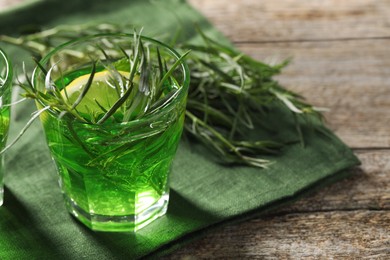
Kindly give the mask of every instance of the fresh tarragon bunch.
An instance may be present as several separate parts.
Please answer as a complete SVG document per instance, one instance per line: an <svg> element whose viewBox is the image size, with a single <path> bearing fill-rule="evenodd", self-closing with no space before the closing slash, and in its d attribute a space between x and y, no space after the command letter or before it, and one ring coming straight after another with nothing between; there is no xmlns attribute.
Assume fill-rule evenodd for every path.
<svg viewBox="0 0 390 260"><path fill-rule="evenodd" d="M199 141L219 158L223 163L232 164L241 164L263 168L269 165L270 161L264 158L264 154L276 154L284 144L271 140L255 140L250 133L257 130L259 118L270 107L281 105L289 110L295 117L312 118L321 118L321 114L316 108L305 102L302 97L282 87L273 79L288 62L284 62L274 66L255 60L232 47L223 45L205 35L202 31L198 30L203 42L198 44L180 43L174 43L173 47L180 53L192 50L186 58L190 71L190 84L184 129L185 136L189 136ZM122 33L126 32L125 27L112 24L62 26L15 38L4 35L0 36L1 41L22 47L28 50L38 59L46 54L60 43L87 35L109 32L115 32ZM300 140L304 138L297 123L296 130Z"/></svg>

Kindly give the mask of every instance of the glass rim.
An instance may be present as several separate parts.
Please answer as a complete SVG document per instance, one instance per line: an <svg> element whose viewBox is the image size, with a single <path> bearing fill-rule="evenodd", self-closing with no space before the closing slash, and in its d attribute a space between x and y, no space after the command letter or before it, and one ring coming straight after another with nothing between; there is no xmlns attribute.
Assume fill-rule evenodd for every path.
<svg viewBox="0 0 390 260"><path fill-rule="evenodd" d="M189 88L190 78L190 74L188 66L186 62L182 60L179 65L183 73L183 80L178 94L165 106L160 109L156 112L137 119L126 122L120 122L116 125L131 125L144 122L155 118L170 112L174 106L175 100L181 100L186 97ZM59 45L43 57L41 59L39 62L43 65L50 61L50 58L56 53L70 46L79 42L87 42L88 40L92 40L96 38L109 37L123 37L133 39L134 34L130 33L100 33L82 37L68 41ZM160 46L164 48L177 60L179 60L181 56L178 52L168 45L158 40L145 36L140 35L141 39L152 43ZM32 76L32 81L35 85L37 71L38 66L36 66L33 71ZM46 110L55 116L59 116L60 113L49 108ZM90 125L93 123L87 122L76 121L77 123ZM44 107L48 105L38 100L36 101Z"/></svg>
<svg viewBox="0 0 390 260"><path fill-rule="evenodd" d="M1 86L1 87L5 86L9 82L12 77L12 72L11 63L8 57L4 51L0 48L0 58L1 58L5 61L6 67L5 77L1 79L4 81L0 83L2 83Z"/></svg>

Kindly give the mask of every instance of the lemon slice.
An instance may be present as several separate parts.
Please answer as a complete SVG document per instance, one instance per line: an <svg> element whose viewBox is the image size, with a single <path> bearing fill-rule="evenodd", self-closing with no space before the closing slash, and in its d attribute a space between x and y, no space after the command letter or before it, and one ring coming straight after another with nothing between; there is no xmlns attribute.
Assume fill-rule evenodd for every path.
<svg viewBox="0 0 390 260"><path fill-rule="evenodd" d="M115 85L119 85L121 84L126 85L126 79L130 77L128 72L118 71L122 79L114 79L113 74L106 70L99 72L95 73L92 84L87 92L81 101L76 107L77 111L81 114L87 115L92 113L96 116L106 113L101 108L102 106L105 110L109 110L119 98ZM72 105L76 102L86 85L91 74L86 74L75 79L69 84L61 91L61 95ZM112 84L113 80L117 80L117 84Z"/></svg>

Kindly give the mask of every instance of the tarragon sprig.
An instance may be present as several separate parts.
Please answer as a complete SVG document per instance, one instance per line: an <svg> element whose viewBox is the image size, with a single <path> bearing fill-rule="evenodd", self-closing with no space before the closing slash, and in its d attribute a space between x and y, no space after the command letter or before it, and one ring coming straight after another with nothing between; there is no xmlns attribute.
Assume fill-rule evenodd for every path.
<svg viewBox="0 0 390 260"><path fill-rule="evenodd" d="M254 140L247 135L248 131L256 131L256 123L264 111L276 104L286 107L296 117L309 117L321 118L321 114L311 105L303 101L302 97L282 87L273 79L288 62L284 62L275 66L271 66L256 60L229 46L223 45L208 37L199 30L203 43L199 44L175 44L174 48L181 52L190 49L191 53L186 58L190 71L191 80L188 99L185 124L185 133L199 141L216 154L223 162L243 164L262 168L267 167L269 161L264 159L264 154L275 154L284 145L273 140ZM43 56L56 46L55 43L79 37L108 31L113 32L125 32L125 27L107 24L92 26L63 26L16 38L8 36L0 36L0 40L25 48L30 51L36 56ZM297 134L303 140L300 129L297 123ZM118 107L116 105L105 115L109 115ZM164 71L164 63L160 61L160 69ZM171 98L167 94L166 99Z"/></svg>
<svg viewBox="0 0 390 260"><path fill-rule="evenodd" d="M199 31L205 45L182 44L181 48L187 48L192 50L187 62L191 70L191 81L185 128L191 135L212 149L224 162L245 164L258 167L264 167L268 164L261 155L275 153L283 144L270 140L257 140L248 137L248 132L257 131L256 123L263 114L265 109L278 103L291 111L294 116L314 117L321 118L321 114L312 106L304 102L300 96L282 87L273 79L288 62L285 62L275 66L270 66L254 59L232 48L223 45L211 39ZM297 123L297 132L302 141L299 125Z"/></svg>

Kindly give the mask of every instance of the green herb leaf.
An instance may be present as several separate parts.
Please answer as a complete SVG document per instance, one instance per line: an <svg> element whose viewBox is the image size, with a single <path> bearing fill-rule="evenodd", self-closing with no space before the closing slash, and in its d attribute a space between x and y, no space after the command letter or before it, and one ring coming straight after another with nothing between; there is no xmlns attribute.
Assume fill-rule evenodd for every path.
<svg viewBox="0 0 390 260"><path fill-rule="evenodd" d="M119 47L119 51L128 59L130 75L125 89L116 88L120 96L110 109L105 109L98 103L99 108L105 112L101 119L89 123L104 124L119 108L124 109L124 123L134 119L134 111L143 111L139 114L145 115L154 113L158 107L163 107L173 98L178 95L180 91L173 91L163 94L164 84L168 81L173 84L171 75L176 67L185 59L189 65L191 77L185 123L185 132L199 141L220 157L223 162L243 164L262 168L270 166L269 160L264 159L262 155L277 155L283 145L274 140L254 140L245 133L258 130L254 122L261 120L262 114L276 104L289 110L296 118L296 127L297 135L303 144L304 137L297 118L321 120L321 114L317 109L304 101L302 97L280 86L273 78L288 64L289 59L275 66L271 66L252 58L229 46L225 46L210 38L198 28L198 32L203 40L203 44L176 44L175 37L171 42L175 43L174 49L184 53L168 70L166 61L161 57L160 50L156 49L158 60L157 65L158 77L149 80L150 74L145 72L151 69L146 53L139 36L134 34L136 44L132 47L132 55L128 55L125 50ZM14 38L9 36L1 35L0 40L27 49L35 55L42 56L55 47L55 43L76 38L83 35L91 35L107 31L121 33L127 31L128 26L123 26L107 24L92 26L62 26L37 33ZM74 110L88 90L87 86L77 101L71 106L62 101L59 93L53 92L54 96L39 92L34 88L30 80L26 76L27 83L21 85L25 91L24 96L35 99L40 99L43 103L50 104L52 108L69 113L79 120L86 120ZM134 80L139 68L141 72L139 87L135 87ZM99 46L95 49L108 58L108 54ZM47 74L45 70L38 62L37 67ZM93 79L93 72L88 82L89 86ZM68 55L82 55L82 53L71 53ZM151 81L156 88L149 86ZM120 148L125 150L125 145Z"/></svg>

